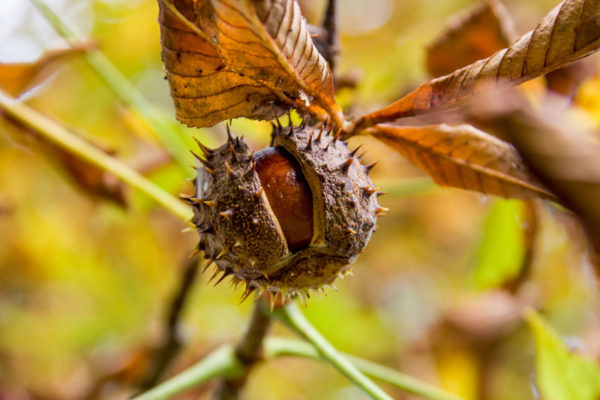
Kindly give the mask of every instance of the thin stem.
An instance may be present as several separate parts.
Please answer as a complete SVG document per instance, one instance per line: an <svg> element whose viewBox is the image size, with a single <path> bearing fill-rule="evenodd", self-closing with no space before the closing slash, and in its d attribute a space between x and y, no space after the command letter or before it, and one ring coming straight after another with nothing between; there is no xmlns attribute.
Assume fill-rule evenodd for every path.
<svg viewBox="0 0 600 400"><path fill-rule="evenodd" d="M270 315L265 313L266 305L261 298L255 305L250 323L243 337L235 347L236 356L243 366L245 371L243 375L238 377L224 379L220 381L213 398L216 400L237 400L240 396L240 392L246 381L247 376L253 366L261 357L263 342L271 323Z"/></svg>
<svg viewBox="0 0 600 400"><path fill-rule="evenodd" d="M292 302L286 306L272 312L272 314L310 342L318 352L321 358L329 362L353 383L360 388L372 398L376 400L392 400L392 398L367 377L354 365L338 352L320 333L306 318L299 309L296 303Z"/></svg>
<svg viewBox="0 0 600 400"><path fill-rule="evenodd" d="M162 342L156 351L153 357L153 361L144 379L140 385L141 390L146 390L156 385L180 351L184 344L180 330L180 324L185 305L190 297L199 269L199 257L194 257L190 259L186 259L185 265L182 269L180 278L168 309L164 323L164 330Z"/></svg>
<svg viewBox="0 0 600 400"><path fill-rule="evenodd" d="M217 349L192 367L150 390L140 395L133 398L132 400L161 400L168 399L177 394L185 391L210 380L217 377L240 377L244 372L244 366L239 360L233 347L229 345L227 345Z"/></svg>
<svg viewBox="0 0 600 400"><path fill-rule="evenodd" d="M328 51L326 53L326 59L330 66L331 71L334 72L337 65L337 57L339 53L338 21L338 7L337 0L329 0L325 13L324 20L322 26L327 33L325 43Z"/></svg>
<svg viewBox="0 0 600 400"><path fill-rule="evenodd" d="M455 395L443 391L419 380L396 371L392 369L355 356L342 354L362 372L371 378L379 380L403 390L409 393L417 395L430 400L461 400L461 398ZM299 356L314 359L321 359L319 353L315 347L309 343L293 339L277 338L273 337L266 340L264 344L264 352L265 358L271 359L281 356Z"/></svg>
<svg viewBox="0 0 600 400"><path fill-rule="evenodd" d="M177 216L187 222L193 216L190 208L173 196L142 176L122 162L96 148L72 133L54 121L46 117L22 103L7 95L0 89L0 107L9 115L24 125L34 130L42 136L63 148L106 171L111 173L123 181L143 192Z"/></svg>
<svg viewBox="0 0 600 400"><path fill-rule="evenodd" d="M189 161L188 149L180 133L171 127L165 118L160 113L112 63L100 50L91 50L85 54L84 58L90 67L97 75L115 94L136 111L176 160L187 174ZM46 19L59 35L72 41L79 41L83 40L42 0L30 0L33 4Z"/></svg>

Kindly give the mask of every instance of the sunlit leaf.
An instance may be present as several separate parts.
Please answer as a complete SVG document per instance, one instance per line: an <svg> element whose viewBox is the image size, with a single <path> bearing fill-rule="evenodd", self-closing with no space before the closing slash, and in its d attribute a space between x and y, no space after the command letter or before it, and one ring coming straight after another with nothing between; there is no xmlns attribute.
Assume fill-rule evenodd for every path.
<svg viewBox="0 0 600 400"><path fill-rule="evenodd" d="M517 36L511 19L500 0L487 0L466 14L462 14L451 21L449 25L443 33L428 47L426 57L426 67L430 75L436 77L452 73L456 70L476 61L490 56L497 51L509 46Z"/></svg>
<svg viewBox="0 0 600 400"><path fill-rule="evenodd" d="M309 112L321 119L332 119L338 127L342 125L343 116L333 97L333 85L332 76L328 65L315 48L297 3L293 0L260 1L220 0L197 2L189 0L159 0L163 59L179 120L191 126L210 126L222 120L241 116L258 119L271 119L294 107Z"/></svg>
<svg viewBox="0 0 600 400"><path fill-rule="evenodd" d="M553 198L552 194L532 176L515 148L511 145L468 125L449 126L445 124L420 127L399 126L380 124L368 131L371 135L390 146L426 172L437 184L506 197L525 198L540 197Z"/></svg>
<svg viewBox="0 0 600 400"><path fill-rule="evenodd" d="M472 276L475 286L480 289L484 289L501 286L518 275L523 265L526 253L524 223L524 203L514 200L496 199L484 221L482 237L477 256L477 264Z"/></svg>
<svg viewBox="0 0 600 400"><path fill-rule="evenodd" d="M600 46L600 0L565 0L547 15L534 30L524 35L510 47L499 51L488 58L476 62L445 76L427 81L406 96L386 107L362 117L351 130L355 133L368 126L378 123L391 121L401 118L426 113L438 109L448 107L474 94L494 87L500 82L507 82L511 84L518 84L564 66L597 50Z"/></svg>
<svg viewBox="0 0 600 400"><path fill-rule="evenodd" d="M597 400L600 396L600 366L591 359L573 354L567 349L558 335L539 314L532 311L526 314L526 319L533 333L536 344L536 384L544 400Z"/></svg>
<svg viewBox="0 0 600 400"><path fill-rule="evenodd" d="M0 63L0 89L1 89L16 97L28 90L41 83L51 75L58 67L60 63L75 55L80 55L91 47L90 43L82 45L59 49L51 50L44 53L41 58L34 62L20 63Z"/></svg>

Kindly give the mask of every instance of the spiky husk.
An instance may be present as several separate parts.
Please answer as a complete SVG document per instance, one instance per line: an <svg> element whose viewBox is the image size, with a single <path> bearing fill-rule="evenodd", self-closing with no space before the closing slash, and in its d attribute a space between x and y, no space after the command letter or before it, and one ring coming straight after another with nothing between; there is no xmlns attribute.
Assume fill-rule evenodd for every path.
<svg viewBox="0 0 600 400"><path fill-rule="evenodd" d="M350 152L345 142L320 130L310 128L288 128L274 127L271 145L284 148L298 163L311 190L313 205L313 235L309 247L290 253L278 221L271 208L255 168L253 154L242 139L230 137L226 144L214 150L201 146L205 156L198 168L195 197L187 200L196 207L194 221L200 235L198 249L223 273L219 281L231 274L234 283L246 283L245 297L253 291L260 293L266 290L272 294L271 298L282 300L297 294L303 299L313 290L319 292L326 285L332 286L335 279L348 273L350 265L364 248L375 229L377 216L382 211L377 202L377 193L368 175L370 166L363 166L354 152Z"/></svg>

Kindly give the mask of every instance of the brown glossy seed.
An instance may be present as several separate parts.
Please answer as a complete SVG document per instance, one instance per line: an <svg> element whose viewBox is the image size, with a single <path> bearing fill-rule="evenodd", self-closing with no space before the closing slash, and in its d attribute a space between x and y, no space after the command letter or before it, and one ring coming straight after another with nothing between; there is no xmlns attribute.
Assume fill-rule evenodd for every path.
<svg viewBox="0 0 600 400"><path fill-rule="evenodd" d="M313 208L311 191L299 165L293 157L283 149L269 147L255 153L256 169L268 200L285 236L289 249L293 252L306 247L310 244L313 233Z"/></svg>

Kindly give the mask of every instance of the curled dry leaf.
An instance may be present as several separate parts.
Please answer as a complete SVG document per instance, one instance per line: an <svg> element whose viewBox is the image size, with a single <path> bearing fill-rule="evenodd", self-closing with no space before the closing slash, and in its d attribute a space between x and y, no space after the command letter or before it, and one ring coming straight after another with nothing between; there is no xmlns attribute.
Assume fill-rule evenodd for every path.
<svg viewBox="0 0 600 400"><path fill-rule="evenodd" d="M332 76L328 65L315 48L296 0L215 0L209 1L175 0L159 0L162 50L163 59L178 119L190 126L198 127L211 126L223 120L238 117L245 117L257 119L271 119L282 114L293 107L311 113L321 120L330 119L338 126L343 125L343 115L333 96Z"/></svg>
<svg viewBox="0 0 600 400"><path fill-rule="evenodd" d="M440 185L476 191L486 194L525 199L538 197L553 198L552 194L540 183L535 179L523 162L518 152L512 145L485 133L469 125L452 126L444 124L420 127L398 126L380 124L370 129L368 133L393 148L432 177L434 181Z"/></svg>
<svg viewBox="0 0 600 400"><path fill-rule="evenodd" d="M462 68L448 75L426 82L404 97L388 106L360 118L349 132L355 134L367 127L376 124L425 113L450 106L475 94L494 87L500 82L507 82L511 84L519 84L526 81L566 65L595 51L600 47L600 0L565 0L550 12L538 25L534 30L524 35L510 47L499 51L493 55Z"/></svg>
<svg viewBox="0 0 600 400"><path fill-rule="evenodd" d="M426 68L430 75L436 77L452 73L456 70L476 61L487 57L511 44L517 36L513 22L500 0L488 0L472 9L466 14L462 14L451 21L443 33L428 47L426 57Z"/></svg>
<svg viewBox="0 0 600 400"><path fill-rule="evenodd" d="M44 156L65 173L71 182L85 193L97 199L108 200L122 207L126 207L125 189L122 183L116 179L113 175L109 174L95 165L71 153L47 140L30 128L25 126L18 121L3 113L0 108L0 133L6 132L15 142L35 150ZM110 154L112 152L97 144L93 144L97 147Z"/></svg>
<svg viewBox="0 0 600 400"><path fill-rule="evenodd" d="M481 121L487 126L494 127L517 148L524 160L538 178L554 192L561 203L573 211L579 218L586 229L591 242L600 256L600 134L578 126L576 121L566 120L560 104L548 105L538 113L532 110L522 98L513 89L500 92L494 92L479 96L462 109L466 118L477 122Z"/></svg>
<svg viewBox="0 0 600 400"><path fill-rule="evenodd" d="M37 61L25 63L0 63L0 89L16 97L37 85L50 76L62 62L75 55L80 55L94 46L90 43L85 43L81 44L75 44L71 47L46 51Z"/></svg>

